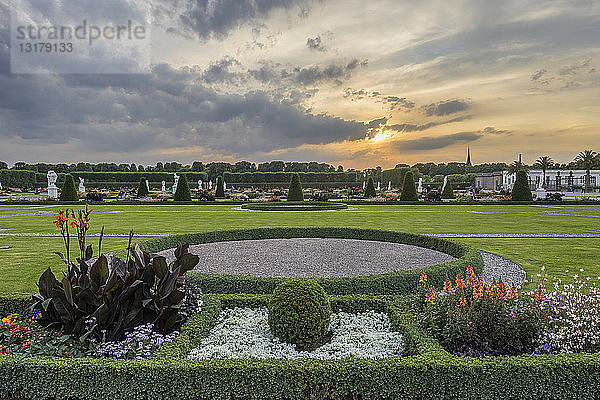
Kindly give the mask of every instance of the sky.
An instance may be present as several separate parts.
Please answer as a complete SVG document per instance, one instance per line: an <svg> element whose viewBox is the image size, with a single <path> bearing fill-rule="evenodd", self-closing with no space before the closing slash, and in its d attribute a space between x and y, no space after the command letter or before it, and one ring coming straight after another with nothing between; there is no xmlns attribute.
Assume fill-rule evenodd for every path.
<svg viewBox="0 0 600 400"><path fill-rule="evenodd" d="M356 169L379 166L387 169L399 163L464 161L469 145L473 162L512 162L521 152L527 164L546 154L558 162L570 162L582 149L600 150L600 2L593 0L421 0L155 0L150 3L139 0L76 0L81 9L66 6L67 1L0 0L0 160L7 162L116 162L154 164L158 161L228 161L319 161ZM64 56L60 62L80 66L79 73L62 73L59 64L24 74L11 69L11 57L15 58L14 20L42 20L57 24L77 18L83 11L93 20L109 22L127 16L145 19L152 37L148 47L140 50L132 60L143 73L111 73L118 65L110 56L114 48L94 64ZM138 12L148 6L148 14Z"/></svg>

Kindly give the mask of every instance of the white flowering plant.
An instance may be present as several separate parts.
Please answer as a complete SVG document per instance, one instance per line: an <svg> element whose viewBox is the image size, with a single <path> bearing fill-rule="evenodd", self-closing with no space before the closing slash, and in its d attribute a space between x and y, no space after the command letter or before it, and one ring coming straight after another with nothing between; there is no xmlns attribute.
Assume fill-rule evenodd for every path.
<svg viewBox="0 0 600 400"><path fill-rule="evenodd" d="M596 280L576 274L573 275L573 282L565 282L561 279L556 277L549 277L543 266L539 275L539 284L537 289L528 292L536 305L546 316L547 326L539 337L539 353L595 353L600 352L600 287ZM584 270L580 268L579 272L583 274Z"/></svg>

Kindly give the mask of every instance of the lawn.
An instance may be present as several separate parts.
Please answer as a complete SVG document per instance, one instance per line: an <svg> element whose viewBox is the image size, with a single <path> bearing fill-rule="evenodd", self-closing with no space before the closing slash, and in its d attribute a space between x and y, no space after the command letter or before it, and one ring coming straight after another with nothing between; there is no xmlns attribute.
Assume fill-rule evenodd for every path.
<svg viewBox="0 0 600 400"><path fill-rule="evenodd" d="M138 232L187 233L217 230L268 227L342 227L369 228L418 233L590 233L594 229L600 229L600 218L543 214L540 212L557 211L573 214L599 215L600 207L571 206L564 208L545 206L358 206L355 211L335 212L234 212L231 205L185 206L170 205L144 206L96 206L93 214L91 232L98 232L103 225L108 233L127 233L131 228ZM564 276L567 269L571 272L583 267L590 276L600 276L600 239L457 239L478 248L494 252L519 262L533 279L542 264L553 274ZM0 250L0 272L3 278L0 283L0 294L15 293L30 293L36 289L35 283L42 270L50 265L58 272L63 267L53 251L62 251L62 240L58 238L16 237L0 237L0 246L10 246L10 249ZM52 222L52 214L58 207L7 206L0 206L0 233L4 228L11 232L58 232ZM102 249L109 251L125 247L126 238L106 238ZM29 214L38 212L43 214L31 216L8 216L16 214ZM91 239L95 248L97 240Z"/></svg>

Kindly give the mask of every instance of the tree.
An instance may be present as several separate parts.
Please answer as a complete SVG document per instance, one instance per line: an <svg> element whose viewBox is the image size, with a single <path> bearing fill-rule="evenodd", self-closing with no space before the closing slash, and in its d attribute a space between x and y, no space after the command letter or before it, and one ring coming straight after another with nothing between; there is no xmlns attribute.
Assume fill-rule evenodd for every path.
<svg viewBox="0 0 600 400"><path fill-rule="evenodd" d="M404 176L404 181L400 198L400 201L418 201L418 196L415 185L413 171L407 171Z"/></svg>
<svg viewBox="0 0 600 400"><path fill-rule="evenodd" d="M364 197L367 198L371 198L376 197L376 190L375 190L373 178L370 176L367 181L366 188L364 193Z"/></svg>
<svg viewBox="0 0 600 400"><path fill-rule="evenodd" d="M520 171L526 171L529 169L528 168L525 164L520 161L513 161L508 167L508 173L511 174L516 174Z"/></svg>
<svg viewBox="0 0 600 400"><path fill-rule="evenodd" d="M78 201L79 199L75 185L74 179L71 174L67 174L60 194L59 200L67 202Z"/></svg>
<svg viewBox="0 0 600 400"><path fill-rule="evenodd" d="M218 198L225 198L224 185L224 184L222 176L218 176L216 182L216 188L215 197Z"/></svg>
<svg viewBox="0 0 600 400"><path fill-rule="evenodd" d="M143 198L148 196L149 195L148 186L147 188L146 178L142 177L141 176L140 180L137 193L137 198Z"/></svg>
<svg viewBox="0 0 600 400"><path fill-rule="evenodd" d="M529 185L527 176L527 172L524 170L519 170L516 175L516 179L511 193L513 201L532 201L532 194Z"/></svg>
<svg viewBox="0 0 600 400"><path fill-rule="evenodd" d="M552 167L554 163L552 159L548 156L542 156L535 162L534 166L538 168L541 168L543 172L543 180L542 187L546 188L546 170L552 168Z"/></svg>
<svg viewBox="0 0 600 400"><path fill-rule="evenodd" d="M344 169L342 165L339 165L337 169L337 172L344 172Z"/></svg>
<svg viewBox="0 0 600 400"><path fill-rule="evenodd" d="M8 164L5 162L0 161L0 169L8 169Z"/></svg>
<svg viewBox="0 0 600 400"><path fill-rule="evenodd" d="M297 173L291 175L289 190L287 197L287 201L303 201L304 199L302 188L299 176Z"/></svg>
<svg viewBox="0 0 600 400"><path fill-rule="evenodd" d="M446 186L445 186L443 191L441 194L441 198L444 199L454 199L455 197L451 182L447 182Z"/></svg>
<svg viewBox="0 0 600 400"><path fill-rule="evenodd" d="M575 161L580 164L586 169L585 184L585 191L588 192L590 185L590 171L594 163L598 160L599 154L592 150L586 150L581 152L576 156Z"/></svg>
<svg viewBox="0 0 600 400"><path fill-rule="evenodd" d="M191 194L187 180L185 175L181 175L179 179L174 197L174 202L188 202L192 201Z"/></svg>

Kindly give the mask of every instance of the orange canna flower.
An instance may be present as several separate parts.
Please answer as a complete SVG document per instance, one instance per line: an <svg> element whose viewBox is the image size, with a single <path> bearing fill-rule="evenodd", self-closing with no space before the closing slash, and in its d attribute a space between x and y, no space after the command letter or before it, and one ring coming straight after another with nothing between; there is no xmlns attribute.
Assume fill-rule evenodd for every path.
<svg viewBox="0 0 600 400"><path fill-rule="evenodd" d="M467 302L466 304L466 300L465 298L461 296L459 301L459 305L462 306L466 306Z"/></svg>
<svg viewBox="0 0 600 400"><path fill-rule="evenodd" d="M422 273L420 276L419 281L419 283L423 283L423 284L427 282L427 278L428 278L426 274Z"/></svg>
<svg viewBox="0 0 600 400"><path fill-rule="evenodd" d="M452 285L451 281L447 278L444 282L443 291L446 293L451 293L452 291Z"/></svg>
<svg viewBox="0 0 600 400"><path fill-rule="evenodd" d="M432 290L431 290L426 294L425 299L425 303L427 303L433 305L435 297L435 292Z"/></svg>

